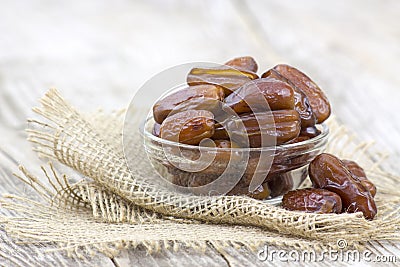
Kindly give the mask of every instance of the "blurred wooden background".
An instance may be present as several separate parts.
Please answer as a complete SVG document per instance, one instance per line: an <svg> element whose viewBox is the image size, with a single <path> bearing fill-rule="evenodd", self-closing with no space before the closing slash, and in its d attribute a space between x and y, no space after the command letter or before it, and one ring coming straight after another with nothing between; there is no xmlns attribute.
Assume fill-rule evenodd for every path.
<svg viewBox="0 0 400 267"><path fill-rule="evenodd" d="M197 1L157 0L77 1L18 0L0 2L0 143L3 170L8 177L15 168L14 159L28 166L36 164L35 155L29 151L29 145L24 140L25 119L32 114L30 110L49 87L55 87L78 108L87 111L102 107L107 110L118 109L127 106L135 91L151 76L166 68L186 62L198 61L223 62L235 56L251 55L256 58L262 71L278 63L289 63L305 71L325 90L332 103L334 114L362 138L376 141L381 150L391 153L395 163L400 157L400 116L397 110L400 97L400 14L400 1L392 0L377 1L345 0L324 2L315 0L292 1L288 0L244 1L215 0ZM228 255L221 255L210 249L205 256L182 252L149 257L142 251L130 251L113 260L102 256L93 261L93 265L111 266L144 265L158 266L184 264L217 266L258 264L253 253L233 251ZM11 265L26 265L37 261L44 265L64 264L71 265L72 261L61 255L56 257L42 254L40 248L33 246L16 246L0 228L0 259L10 254L18 256L16 262L5 262ZM375 244L375 248L383 253L389 251L400 254L395 244ZM8 183L0 182L0 192L9 192L15 189Z"/></svg>

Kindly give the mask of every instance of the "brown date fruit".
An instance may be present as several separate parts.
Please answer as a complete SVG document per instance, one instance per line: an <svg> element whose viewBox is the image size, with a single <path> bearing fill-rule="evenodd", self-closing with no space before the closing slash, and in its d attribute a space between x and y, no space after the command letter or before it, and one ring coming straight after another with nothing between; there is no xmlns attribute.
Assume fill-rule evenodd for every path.
<svg viewBox="0 0 400 267"><path fill-rule="evenodd" d="M192 145L198 145L202 139L206 138L210 138L214 133L214 115L210 111L202 110L189 110L180 112L166 118L161 125L160 130L160 134L161 138L172 141Z"/></svg>
<svg viewBox="0 0 400 267"><path fill-rule="evenodd" d="M251 184L252 181L255 177L254 175L255 175L255 168L256 168L256 166L253 167L253 166L249 166L250 164L254 164L253 162L251 162L252 159L251 159L251 157L250 157L249 165L248 165L249 167L253 168L253 171L249 173L246 173L242 177L240 181L241 184L245 185L245 186L249 186ZM267 187L268 186L269 187L268 182L269 182L277 177L277 174L276 173L272 173L270 171L266 174L266 176L262 182L262 183L265 183ZM260 163L260 161L259 161L260 159L258 158L258 162L257 163L254 163L257 164L257 163Z"/></svg>
<svg viewBox="0 0 400 267"><path fill-rule="evenodd" d="M229 136L224 127L221 123L216 123L215 126L214 134L211 138L214 140L229 140Z"/></svg>
<svg viewBox="0 0 400 267"><path fill-rule="evenodd" d="M262 200L267 199L270 195L270 191L267 183L265 183L259 186L253 191L249 192L248 195L249 196L255 199Z"/></svg>
<svg viewBox="0 0 400 267"><path fill-rule="evenodd" d="M321 134L321 131L315 126L309 126L311 127L302 128L300 134L302 136L306 136L310 138L313 138Z"/></svg>
<svg viewBox="0 0 400 267"><path fill-rule="evenodd" d="M292 190L294 185L292 176L289 174L283 173L279 174L269 175L268 180L268 185L270 189L270 196L272 197L276 197L284 194Z"/></svg>
<svg viewBox="0 0 400 267"><path fill-rule="evenodd" d="M250 147L262 147L262 137L264 137L266 141L275 141L270 138L276 138L276 145L282 144L299 136L300 130L300 118L298 113L294 110L279 110L266 113L257 113L243 114L226 122L226 128L231 134L232 139L238 141L239 145L245 143L248 137ZM242 127L240 121L243 123L244 129Z"/></svg>
<svg viewBox="0 0 400 267"><path fill-rule="evenodd" d="M302 135L298 136L298 137L287 142L284 144L292 144L302 142L309 140L310 140L310 137L306 136L303 136Z"/></svg>
<svg viewBox="0 0 400 267"><path fill-rule="evenodd" d="M360 180L361 184L367 189L368 189L372 196L374 197L376 195L377 189L376 191L376 186L370 181L369 181L363 168L356 163L356 162L349 160L342 160L347 169Z"/></svg>
<svg viewBox="0 0 400 267"><path fill-rule="evenodd" d="M161 125L159 123L155 122L153 127L152 134L155 136L160 137L160 129Z"/></svg>
<svg viewBox="0 0 400 267"><path fill-rule="evenodd" d="M167 116L172 115L181 111L188 110L207 110L212 112L218 110L221 102L224 98L224 93L222 88L218 86L212 85L200 85L196 86L190 86L178 91L173 93L158 101L153 107L153 117L156 122L161 124Z"/></svg>
<svg viewBox="0 0 400 267"><path fill-rule="evenodd" d="M233 148L239 148L239 147L236 143L226 140L214 140L208 139L203 142L199 143L201 144L201 146L209 147L213 147L226 149Z"/></svg>
<svg viewBox="0 0 400 267"><path fill-rule="evenodd" d="M219 162L229 162L229 161L231 157L231 152L230 148L239 148L239 146L234 142L233 142L226 140L217 140L205 139L204 141L200 142L199 146L210 147L220 148L222 149L216 151L215 157L214 161Z"/></svg>
<svg viewBox="0 0 400 267"><path fill-rule="evenodd" d="M231 67L227 66L221 66L216 68L193 68L189 73L187 77L187 83L190 85L208 84L221 86L224 90L225 95L228 95L249 81L254 80L259 78L257 74L249 71L235 69Z"/></svg>
<svg viewBox="0 0 400 267"><path fill-rule="evenodd" d="M261 77L264 78L273 78L287 83L293 87L294 91L295 107L294 109L299 113L301 118L302 128L313 126L316 124L316 119L308 99L305 93L290 81L281 75L276 71L272 69L264 73Z"/></svg>
<svg viewBox="0 0 400 267"><path fill-rule="evenodd" d="M335 213L339 214L342 210L342 203L341 199L339 195L333 192L323 189L308 188L306 189L301 189L289 192L284 195L282 201L283 208L292 211L301 211L309 213L317 213L321 214L330 213Z"/></svg>
<svg viewBox="0 0 400 267"><path fill-rule="evenodd" d="M353 212L361 211L366 219L373 219L377 212L375 201L370 193L353 174L349 171L341 160L330 154L323 153L318 156L310 163L309 170L309 175L314 187L328 190L336 193L341 197L344 211Z"/></svg>
<svg viewBox="0 0 400 267"><path fill-rule="evenodd" d="M225 65L235 68L239 70L242 70L251 72L256 73L258 69L258 66L254 58L249 56L242 56L244 57L240 57L232 59L225 63Z"/></svg>
<svg viewBox="0 0 400 267"><path fill-rule="evenodd" d="M331 113L331 109L330 104L326 96L319 86L314 82L306 75L302 72L292 66L281 64L274 67L274 71L275 70L281 75L290 81L304 92L308 99L312 109L317 119L317 123L321 123L329 117Z"/></svg>
<svg viewBox="0 0 400 267"><path fill-rule="evenodd" d="M295 103L293 88L287 83L274 79L266 78L268 79L259 79L248 83L243 86L232 94L225 98L226 105L238 114L254 112L265 112L270 110L275 110L294 109ZM269 107L265 104L268 103ZM259 99L263 97L265 99Z"/></svg>
<svg viewBox="0 0 400 267"><path fill-rule="evenodd" d="M360 166L355 162L351 160L342 160L342 161L348 170L352 172L355 176L360 177L365 177L366 179L366 174L363 168Z"/></svg>
<svg viewBox="0 0 400 267"><path fill-rule="evenodd" d="M270 195L270 191L267 182L263 184L258 186L254 191L250 191L248 186L243 185L241 184L237 184L231 191L226 194L228 195L246 195L252 198L260 200L264 200L268 198Z"/></svg>

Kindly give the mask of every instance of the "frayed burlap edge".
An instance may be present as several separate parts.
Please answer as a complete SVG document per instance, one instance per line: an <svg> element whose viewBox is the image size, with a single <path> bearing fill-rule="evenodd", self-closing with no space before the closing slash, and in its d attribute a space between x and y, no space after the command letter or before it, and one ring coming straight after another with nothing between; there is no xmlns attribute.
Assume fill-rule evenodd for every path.
<svg viewBox="0 0 400 267"><path fill-rule="evenodd" d="M153 213L131 204L110 193L103 191L94 183L86 180L70 185L65 175L58 175L50 162L49 167L41 169L51 181L51 186L46 186L24 168L20 167L22 175L15 175L33 188L44 201L36 201L26 197L11 195L5 195L1 202L2 207L13 212L14 216L3 218L7 232L21 242L52 243L56 243L60 249L50 249L46 252L68 251L68 255L84 259L88 256L94 256L96 252L100 252L110 257L116 257L122 249L135 248L142 245L150 254L166 249L177 251L181 248L189 248L199 252L204 252L209 244L220 252L228 247L239 248L244 247L253 251L257 250L265 244L273 245L283 248L320 251L324 249L336 247L336 243L322 243L318 241L289 236L267 231L256 227L252 227L225 225L205 224L195 221L163 216ZM364 246L357 242L349 243L349 247L360 249Z"/></svg>
<svg viewBox="0 0 400 267"><path fill-rule="evenodd" d="M364 166L368 166L368 175L378 186L377 202L379 209L378 217L373 221L365 221L360 214L320 215L289 212L246 197L193 197L174 195L167 191L155 190L146 183L146 175L151 175L151 167L138 164L137 173L131 173L124 162L121 141L122 125L119 114L108 116L103 114L81 115L62 99L56 90L51 90L42 100L42 107L34 110L49 120L46 122L31 120L33 126L29 131L29 140L36 144L35 150L42 156L54 159L71 167L94 180L90 182L85 180L73 185L69 184L64 176L59 187L53 185L54 193L22 168L25 178L20 177L44 196L45 202L33 202L27 198L15 196L9 196L1 201L4 208L14 211L22 216L3 218L7 232L16 237L44 242L54 242L59 244L61 248L79 255L81 250L88 252L97 250L110 255L116 253L122 247L142 245L149 251L158 251L162 248L170 248L177 249L181 244L199 250L210 242L217 246L244 246L254 249L266 242L280 246L288 246L302 249L309 248L320 249L324 246L335 244L336 239L345 237L349 244L357 246L368 240L399 239L399 197L392 186L399 180L396 176L385 173L380 166L385 156L375 152L371 152L370 143L361 143L342 126L331 120L331 138L327 150L343 158L356 159ZM51 184L60 180L50 164L51 173L47 170L46 174ZM80 219L79 224L70 222L65 230L65 219L72 218ZM52 219L52 232L41 225L49 223L49 215ZM99 240L97 236L100 230L105 232L105 238ZM142 143L133 144L140 152ZM100 226L94 231L87 231L95 225ZM56 228L57 223L62 224L64 228ZM145 235L140 234L146 229L150 232ZM218 225L199 223L199 221L213 223ZM125 233L132 233L128 238ZM226 224L237 224L232 227Z"/></svg>

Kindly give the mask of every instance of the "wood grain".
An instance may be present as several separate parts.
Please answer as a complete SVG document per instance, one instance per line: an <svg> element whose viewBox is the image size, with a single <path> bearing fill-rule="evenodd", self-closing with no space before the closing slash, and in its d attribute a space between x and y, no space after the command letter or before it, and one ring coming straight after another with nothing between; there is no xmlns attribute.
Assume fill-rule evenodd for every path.
<svg viewBox="0 0 400 267"><path fill-rule="evenodd" d="M32 115L31 108L49 87L56 87L80 109L89 111L101 106L108 110L124 107L137 89L154 74L164 69L184 62L199 61L223 62L230 58L241 55L252 55L257 58L262 71L279 62L286 62L301 68L322 86L332 102L335 115L363 138L377 140L378 146L394 155L392 162L400 158L400 115L395 111L400 97L399 84L400 32L398 14L400 4L397 0L376 1L349 1L341 0L322 4L316 0L292 1L241 1L217 0L195 1L161 0L139 1L122 0L110 2L104 1L55 2L42 0L22 0L3 3L0 9L0 131L0 159L3 177L0 184L0 192L15 192L29 190L17 181L8 178L18 162L34 168L39 162L24 139L25 118ZM113 259L100 256L88 264L100 266L255 266L260 264L253 252L231 249L222 253L210 245L205 255L188 251L174 253L167 251L159 255L146 255L145 250L130 250ZM0 228L0 265L13 266L42 265L74 266L80 263L61 254L45 254L42 246L16 244ZM370 248L378 253L400 255L399 243L371 243ZM400 166L393 163L390 167L400 173Z"/></svg>
<svg viewBox="0 0 400 267"><path fill-rule="evenodd" d="M115 266L111 259L100 254L93 258L88 257L84 260L77 258L70 258L65 253L59 252L54 253L46 252L46 250L58 248L54 245L50 244L24 244L17 240L9 238L4 228L0 227L0 266L85 266ZM16 178L12 179L12 172L16 170L17 166L15 163L15 159L10 156L11 155L0 150L0 193L20 194L30 194L34 200L34 192L30 192L29 188ZM9 215L8 211L0 209L0 214Z"/></svg>
<svg viewBox="0 0 400 267"><path fill-rule="evenodd" d="M376 140L383 149L399 156L400 146L400 117L395 110L400 94L398 87L400 80L397 71L400 67L400 32L398 28L390 26L398 23L398 18L395 11L399 8L399 1L385 1L385 6L378 1L336 1L324 6L320 2L311 0L301 1L285 1L236 1L238 7L247 12L246 21L248 25L258 31L263 40L279 59L299 67L307 73L323 87L332 103L334 113L343 122L360 135L364 139Z"/></svg>
<svg viewBox="0 0 400 267"><path fill-rule="evenodd" d="M215 267L219 266L223 267L225 266L229 266L223 257L211 247L209 247L203 254L185 250L186 249L181 250L178 252L173 252L166 250L159 254L149 255L143 249L124 251L120 256L115 258L114 261L117 266L161 266L159 267L168 266L206 266Z"/></svg>

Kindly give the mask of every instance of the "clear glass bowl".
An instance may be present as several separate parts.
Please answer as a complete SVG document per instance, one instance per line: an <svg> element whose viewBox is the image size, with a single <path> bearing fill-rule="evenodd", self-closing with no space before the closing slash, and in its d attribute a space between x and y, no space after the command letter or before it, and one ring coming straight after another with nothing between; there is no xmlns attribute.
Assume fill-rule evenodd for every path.
<svg viewBox="0 0 400 267"><path fill-rule="evenodd" d="M316 137L302 142L290 144L285 144L273 147L251 148L222 148L187 145L162 139L152 134L154 119L150 116L144 123L142 131L145 149L150 160L157 171L173 185L179 188L178 190L194 194L209 195L225 194L230 195L248 195L258 199L266 200L272 203L280 200L285 193L299 187L308 175L307 169L310 162L325 149L328 139L329 128L326 124L316 126L322 133ZM264 194L257 195L254 190L261 185L268 190L268 195Z"/></svg>

